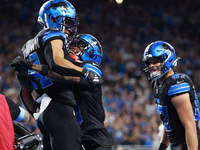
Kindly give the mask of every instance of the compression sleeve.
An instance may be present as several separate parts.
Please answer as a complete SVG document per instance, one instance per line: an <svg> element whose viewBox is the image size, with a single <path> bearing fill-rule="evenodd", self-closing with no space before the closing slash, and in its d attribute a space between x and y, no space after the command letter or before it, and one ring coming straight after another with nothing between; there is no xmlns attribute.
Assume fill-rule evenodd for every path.
<svg viewBox="0 0 200 150"><path fill-rule="evenodd" d="M13 100L6 96L5 97L7 102L11 113L11 116L13 120L17 119L20 113L21 112L19 107L18 106Z"/></svg>
<svg viewBox="0 0 200 150"><path fill-rule="evenodd" d="M24 120L23 119L25 115L25 110L21 107L19 105L20 113L16 119L13 120L18 121Z"/></svg>
<svg viewBox="0 0 200 150"><path fill-rule="evenodd" d="M48 64L51 70L61 75L67 76L71 76L84 77L84 74L81 72L77 71L73 69L65 68L56 64L53 59L53 53L50 41L45 47L44 52L45 57Z"/></svg>

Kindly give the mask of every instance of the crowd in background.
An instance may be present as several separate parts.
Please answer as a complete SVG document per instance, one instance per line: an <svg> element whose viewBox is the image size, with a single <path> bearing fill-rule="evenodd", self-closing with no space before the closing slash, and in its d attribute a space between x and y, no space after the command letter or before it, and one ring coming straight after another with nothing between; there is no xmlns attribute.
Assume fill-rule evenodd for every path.
<svg viewBox="0 0 200 150"><path fill-rule="evenodd" d="M109 132L112 136L114 145L122 144L133 145L158 145L158 128L161 122L154 105L154 99L151 93L151 88L150 84L142 70L143 68L142 58L145 47L151 42L159 40L163 40L170 43L176 49L177 56L181 58L178 62L178 67L175 68L176 71L185 73L190 76L193 81L196 88L198 97L200 98L200 18L199 1L175 0L150 1L146 0L135 1L131 0L124 0L124 4L120 5L116 4L114 0L73 0L69 1L74 5L78 14L80 20L80 24L78 28L78 32L92 34L99 40L102 45L104 54L101 66L103 73L103 78L104 82L102 87L103 93L103 102L106 114L105 125ZM21 48L26 41L36 35L42 28L37 21L38 12L40 7L46 0L0 0L0 74L3 80L2 89L2 93L14 99L16 103L23 106L18 96L20 87L16 77L14 69L9 66L11 62L20 52ZM29 123L24 125L30 130L39 133L37 126L33 118Z"/></svg>

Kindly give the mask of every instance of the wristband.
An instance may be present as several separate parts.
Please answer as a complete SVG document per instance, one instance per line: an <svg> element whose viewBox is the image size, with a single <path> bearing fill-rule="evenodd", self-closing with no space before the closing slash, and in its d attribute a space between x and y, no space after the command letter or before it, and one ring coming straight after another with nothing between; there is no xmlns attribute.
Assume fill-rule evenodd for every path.
<svg viewBox="0 0 200 150"><path fill-rule="evenodd" d="M42 69L39 73L44 76L48 75L49 67L46 65L42 65Z"/></svg>
<svg viewBox="0 0 200 150"><path fill-rule="evenodd" d="M23 119L25 115L25 110L21 107L19 105L20 112L17 119L14 120L17 121L17 122L23 120Z"/></svg>
<svg viewBox="0 0 200 150"><path fill-rule="evenodd" d="M159 150L166 150L168 146L166 144L160 143L160 145L158 149Z"/></svg>

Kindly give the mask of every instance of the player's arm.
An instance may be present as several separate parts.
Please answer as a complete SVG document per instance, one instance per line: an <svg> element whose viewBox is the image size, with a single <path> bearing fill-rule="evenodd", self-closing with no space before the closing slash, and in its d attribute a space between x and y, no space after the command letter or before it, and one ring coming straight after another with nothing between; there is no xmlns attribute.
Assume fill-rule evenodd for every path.
<svg viewBox="0 0 200 150"><path fill-rule="evenodd" d="M168 138L167 135L166 131L164 126L161 128L163 128L161 132L160 146L158 150L166 150L170 143Z"/></svg>
<svg viewBox="0 0 200 150"><path fill-rule="evenodd" d="M30 117L30 115L26 110L19 106L10 98L6 96L5 97L7 102L10 110L12 119L16 121L25 122L29 121Z"/></svg>
<svg viewBox="0 0 200 150"><path fill-rule="evenodd" d="M33 64L31 69L38 72L43 75L48 77L50 79L54 81L67 82L79 83L80 81L80 77L68 76L64 76L50 70L50 68L46 65L41 65Z"/></svg>
<svg viewBox="0 0 200 150"><path fill-rule="evenodd" d="M66 76L61 75L52 71L49 70L51 69L46 70L46 66L44 65L39 65L33 64L32 67L32 69L46 76L50 79L54 81L67 82L71 82L76 84L80 84L81 86L85 86L87 88L91 88L91 86L89 82L84 78L82 77Z"/></svg>
<svg viewBox="0 0 200 150"><path fill-rule="evenodd" d="M67 76L73 76L84 77L86 72L86 70L82 68L75 65L69 61L65 59L64 58L64 52L62 48L63 48L63 41L59 39L55 39L57 40L53 40L48 43L47 44L45 47L44 54L47 62L51 70L59 74Z"/></svg>
<svg viewBox="0 0 200 150"><path fill-rule="evenodd" d="M178 114L181 122L185 129L185 134L187 147L188 149L197 150L198 148L198 143L196 127L196 123L194 117L193 110L190 101L189 94L187 93L182 94L176 95L172 97L171 101L174 106L175 107Z"/></svg>
<svg viewBox="0 0 200 150"><path fill-rule="evenodd" d="M33 98L32 94L32 90L27 89L23 87L22 87L20 91L20 97L24 105L30 114L33 115L34 112L35 114L37 107L38 106L34 105L35 104L35 100Z"/></svg>

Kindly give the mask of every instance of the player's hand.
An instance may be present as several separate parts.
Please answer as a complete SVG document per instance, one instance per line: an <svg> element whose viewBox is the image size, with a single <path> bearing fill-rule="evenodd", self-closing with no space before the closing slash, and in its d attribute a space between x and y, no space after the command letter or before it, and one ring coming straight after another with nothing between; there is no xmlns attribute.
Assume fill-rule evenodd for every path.
<svg viewBox="0 0 200 150"><path fill-rule="evenodd" d="M26 60L21 56L17 56L12 62L10 65L10 66L15 68L16 71L27 70L32 68L32 62Z"/></svg>
<svg viewBox="0 0 200 150"><path fill-rule="evenodd" d="M84 70L82 72L85 78L86 79L90 82L92 82L94 80L95 74L94 72L86 69L82 69Z"/></svg>
<svg viewBox="0 0 200 150"><path fill-rule="evenodd" d="M82 72L84 73L85 79L87 79L92 85L94 89L99 89L101 86L103 82L103 81L100 76L97 75L92 71L85 69L84 68Z"/></svg>
<svg viewBox="0 0 200 150"><path fill-rule="evenodd" d="M101 77L95 74L95 76L92 82L91 83L94 90L96 90L100 89L103 83L103 81Z"/></svg>

